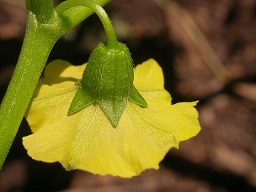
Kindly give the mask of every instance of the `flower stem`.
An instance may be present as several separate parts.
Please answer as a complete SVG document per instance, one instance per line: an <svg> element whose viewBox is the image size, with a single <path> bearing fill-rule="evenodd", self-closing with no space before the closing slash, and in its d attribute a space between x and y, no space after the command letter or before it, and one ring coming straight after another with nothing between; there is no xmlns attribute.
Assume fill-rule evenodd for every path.
<svg viewBox="0 0 256 192"><path fill-rule="evenodd" d="M103 25L106 34L107 40L107 46L112 47L110 46L115 46L118 42L115 31L109 18L107 14L103 8L96 2L93 0L85 0L87 1L81 0L71 0L61 3L63 4L56 9L57 13L65 12L68 8L76 6L84 6L89 8L95 12L101 21Z"/></svg>

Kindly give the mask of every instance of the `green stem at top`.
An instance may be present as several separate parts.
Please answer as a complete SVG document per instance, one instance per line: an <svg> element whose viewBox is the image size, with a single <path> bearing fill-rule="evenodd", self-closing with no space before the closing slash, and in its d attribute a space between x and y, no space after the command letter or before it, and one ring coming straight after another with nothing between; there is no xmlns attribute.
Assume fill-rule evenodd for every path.
<svg viewBox="0 0 256 192"><path fill-rule="evenodd" d="M76 12L56 12L54 8L51 0L26 0L27 14L27 28L21 52L12 78L0 107L0 170L8 153L21 122L29 104L48 57L55 43L63 34L88 17L94 12L80 7L76 7ZM109 2L111 0L96 0L101 6ZM72 0L67 0L67 2ZM71 8L72 4L69 8Z"/></svg>
<svg viewBox="0 0 256 192"><path fill-rule="evenodd" d="M89 8L97 14L103 25L105 33L106 33L107 40L106 42L107 46L112 47L110 46L115 46L118 42L112 23L104 9L95 1L93 0L86 0L88 1L80 0L71 0L69 1L63 2L61 5L56 8L56 12L62 12L62 13L70 7L79 6L84 6Z"/></svg>
<svg viewBox="0 0 256 192"><path fill-rule="evenodd" d="M53 17L54 12L54 8L53 5L52 0L26 0L26 8L36 15L36 18L38 22L42 24L44 23L46 24L50 22L50 21Z"/></svg>

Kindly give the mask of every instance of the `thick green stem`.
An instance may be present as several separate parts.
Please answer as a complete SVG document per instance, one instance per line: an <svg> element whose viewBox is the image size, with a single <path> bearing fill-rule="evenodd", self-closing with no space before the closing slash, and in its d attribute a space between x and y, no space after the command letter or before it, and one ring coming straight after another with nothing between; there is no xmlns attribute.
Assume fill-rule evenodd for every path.
<svg viewBox="0 0 256 192"><path fill-rule="evenodd" d="M0 110L0 118L1 116L0 125L0 167L1 167L6 157L10 147L17 132L18 128L25 113L41 74L50 52L55 42L58 38L42 28L38 27L38 22L37 24L35 16L31 12L28 18L29 24L27 27L27 33L23 43L23 45L16 68L9 86L1 105Z"/></svg>
<svg viewBox="0 0 256 192"><path fill-rule="evenodd" d="M54 12L54 8L53 5L52 0L26 0L26 8L36 15L37 21L40 23L49 23L49 22L53 17Z"/></svg>

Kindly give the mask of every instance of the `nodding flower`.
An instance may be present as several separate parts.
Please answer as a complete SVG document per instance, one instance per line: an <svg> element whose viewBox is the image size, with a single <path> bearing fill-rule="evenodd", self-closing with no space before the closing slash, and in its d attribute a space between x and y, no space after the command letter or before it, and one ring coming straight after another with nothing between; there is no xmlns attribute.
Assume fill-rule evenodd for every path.
<svg viewBox="0 0 256 192"><path fill-rule="evenodd" d="M172 104L170 95L164 88L164 78L161 68L155 60L150 59L134 68L134 77L133 84L139 94L145 101L147 105L143 107L127 97L123 108L117 123L113 127L113 123L99 103L95 102L80 109L71 115L69 114L70 106L73 101L79 87L79 82L82 78L84 69L86 69L86 64L79 66L74 66L67 62L62 60L56 60L47 65L43 81L39 84L33 100L26 114L26 118L31 128L32 134L23 138L23 143L28 153L33 159L49 163L56 162L60 162L66 170L71 170L78 169L101 175L112 175L127 178L138 175L143 171L151 168L158 169L159 163L165 156L172 147L178 148L179 143L194 136L200 131L200 127L198 119L198 113L194 107L197 102L184 102ZM113 100L119 100L117 93ZM113 90L118 91L118 88Z"/></svg>

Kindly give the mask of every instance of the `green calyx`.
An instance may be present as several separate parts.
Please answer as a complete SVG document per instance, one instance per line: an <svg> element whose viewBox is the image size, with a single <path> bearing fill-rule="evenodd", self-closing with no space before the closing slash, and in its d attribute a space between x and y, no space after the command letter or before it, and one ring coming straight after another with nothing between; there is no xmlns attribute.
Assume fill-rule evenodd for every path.
<svg viewBox="0 0 256 192"><path fill-rule="evenodd" d="M91 9L97 14L101 21L105 30L107 39L105 43L100 43L92 53L83 74L82 79L78 85L78 89L68 111L68 115L71 115L92 104L99 105L114 128L116 128L123 112L129 100L137 104L142 107L147 107L147 103L134 86L133 83L134 76L133 69L133 65L131 55L127 47L123 43L118 42L112 25L105 10L94 1L92 0L84 1L82 0L70 1L70 3L85 6Z"/></svg>
<svg viewBox="0 0 256 192"><path fill-rule="evenodd" d="M124 44L117 42L116 46L109 47L103 43L99 44L92 53L83 74L82 80L79 82L78 89L69 109L68 114L69 116L81 110L91 104L99 105L111 123L114 128L116 128L123 112L127 104L128 100L132 101L142 107L147 107L147 103L134 86L133 81L134 77L132 60L130 53L128 49Z"/></svg>

